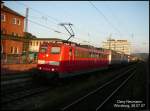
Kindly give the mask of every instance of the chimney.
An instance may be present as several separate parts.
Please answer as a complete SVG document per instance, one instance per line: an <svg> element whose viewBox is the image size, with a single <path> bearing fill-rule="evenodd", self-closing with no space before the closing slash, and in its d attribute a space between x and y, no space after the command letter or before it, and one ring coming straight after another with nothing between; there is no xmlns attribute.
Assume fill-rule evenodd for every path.
<svg viewBox="0 0 150 111"><path fill-rule="evenodd" d="M2 2L1 0L1 8L3 8L4 4L3 0Z"/></svg>

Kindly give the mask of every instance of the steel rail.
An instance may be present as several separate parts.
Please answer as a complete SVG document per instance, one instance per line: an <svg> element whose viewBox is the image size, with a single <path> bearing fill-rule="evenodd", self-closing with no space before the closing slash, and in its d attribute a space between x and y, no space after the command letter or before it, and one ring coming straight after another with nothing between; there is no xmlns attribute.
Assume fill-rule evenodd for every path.
<svg viewBox="0 0 150 111"><path fill-rule="evenodd" d="M61 110L65 110L70 107L78 103L86 98L91 95L95 93L101 89L105 87L111 83L125 75L130 71L134 69L135 68L132 68L124 72L122 73L124 74L122 74L107 82L93 91L89 92L89 93L82 97L81 97L70 104L62 108L61 109Z"/></svg>
<svg viewBox="0 0 150 111"><path fill-rule="evenodd" d="M52 88L48 87L45 87L41 88L43 87L39 87L37 88L28 90L20 92L10 95L8 95L8 96L4 98L5 99L1 101L1 104L6 104L14 101L19 100L23 98L31 96L35 94L39 94L40 93L48 90Z"/></svg>
<svg viewBox="0 0 150 111"><path fill-rule="evenodd" d="M39 85L35 83L32 82L34 81L30 81L28 82L17 84L15 85L10 87L10 86L6 88L3 88L1 92L1 96L4 96L9 95L14 93L28 90L39 87ZM41 84L40 86L42 86Z"/></svg>
<svg viewBox="0 0 150 111"><path fill-rule="evenodd" d="M127 79L123 81L121 85L120 85L107 97L96 109L96 111L97 111L110 99L122 86L134 75L136 71L134 71Z"/></svg>
<svg viewBox="0 0 150 111"><path fill-rule="evenodd" d="M32 80L32 78L30 77L28 78L24 78L12 80L4 81L1 82L1 86L2 85L15 84L17 83L24 82Z"/></svg>

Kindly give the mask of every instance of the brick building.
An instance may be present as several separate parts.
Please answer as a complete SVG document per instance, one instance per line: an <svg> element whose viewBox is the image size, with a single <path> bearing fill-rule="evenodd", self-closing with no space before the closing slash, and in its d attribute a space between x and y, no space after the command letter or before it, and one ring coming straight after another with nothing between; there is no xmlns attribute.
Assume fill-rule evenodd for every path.
<svg viewBox="0 0 150 111"><path fill-rule="evenodd" d="M7 56L14 55L21 55L22 53L23 46L24 32L24 19L26 18L15 11L11 9L4 5L4 3L1 3L1 53L2 59L7 59Z"/></svg>
<svg viewBox="0 0 150 111"><path fill-rule="evenodd" d="M24 37L24 30L23 32L24 28L24 19L25 17L16 12L11 9L7 7L3 4L1 4L1 32L2 34L6 34L20 37Z"/></svg>

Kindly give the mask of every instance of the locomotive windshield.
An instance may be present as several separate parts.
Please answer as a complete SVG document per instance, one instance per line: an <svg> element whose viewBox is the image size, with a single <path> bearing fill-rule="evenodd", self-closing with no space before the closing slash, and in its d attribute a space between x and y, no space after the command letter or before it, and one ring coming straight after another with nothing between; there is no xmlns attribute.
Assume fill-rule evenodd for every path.
<svg viewBox="0 0 150 111"><path fill-rule="evenodd" d="M40 51L41 53L45 53L47 49L47 47L41 47Z"/></svg>
<svg viewBox="0 0 150 111"><path fill-rule="evenodd" d="M59 54L60 52L60 47L52 47L51 50L51 54Z"/></svg>

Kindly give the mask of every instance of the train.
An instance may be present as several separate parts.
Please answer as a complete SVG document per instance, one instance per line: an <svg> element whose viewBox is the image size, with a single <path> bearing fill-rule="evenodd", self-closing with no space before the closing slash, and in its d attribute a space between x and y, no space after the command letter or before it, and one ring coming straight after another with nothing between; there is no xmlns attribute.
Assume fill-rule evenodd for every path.
<svg viewBox="0 0 150 111"><path fill-rule="evenodd" d="M122 64L126 64L130 62L129 57L130 56L123 53L119 53L112 50L105 49L101 48L93 47L95 46L77 44L72 42L63 42L65 41L61 42L47 43L46 42L40 45L38 56L37 69L42 73L39 73L40 76L49 77L65 78L68 77L75 76L87 73L104 69L106 69L111 66L113 65Z"/></svg>

